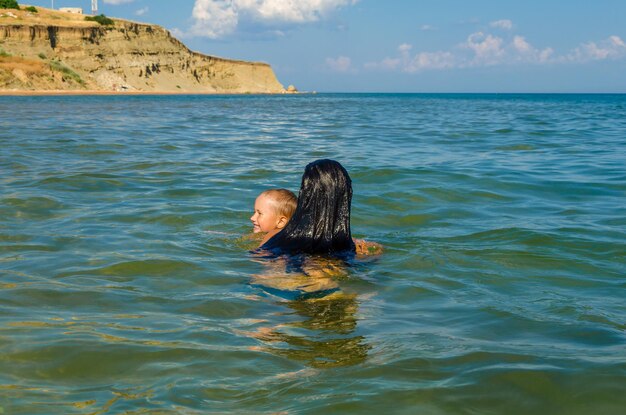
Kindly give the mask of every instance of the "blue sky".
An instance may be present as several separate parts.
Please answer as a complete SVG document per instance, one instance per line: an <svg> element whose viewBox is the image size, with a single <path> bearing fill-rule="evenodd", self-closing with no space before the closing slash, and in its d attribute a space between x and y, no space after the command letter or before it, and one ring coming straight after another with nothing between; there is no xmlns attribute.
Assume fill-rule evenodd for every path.
<svg viewBox="0 0 626 415"><path fill-rule="evenodd" d="M626 1L618 0L272 0L99 0L99 11L110 16L158 24L168 29L193 50L216 56L270 63L284 86L292 84L304 91L338 92L626 92ZM55 7L81 7L90 11L91 0L54 0ZM29 4L50 7L52 0L29 0Z"/></svg>

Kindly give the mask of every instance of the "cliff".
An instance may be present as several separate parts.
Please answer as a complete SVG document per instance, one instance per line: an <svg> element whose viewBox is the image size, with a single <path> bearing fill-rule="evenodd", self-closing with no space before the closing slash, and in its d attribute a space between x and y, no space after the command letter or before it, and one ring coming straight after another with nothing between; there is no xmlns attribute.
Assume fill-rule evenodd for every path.
<svg viewBox="0 0 626 415"><path fill-rule="evenodd" d="M201 93L281 93L286 91L278 81L269 64L226 59L205 55L191 51L162 27L116 19L113 26L103 26L96 22L85 21L85 16L38 8L38 13L0 9L0 91L16 90L22 91L72 90Z"/></svg>

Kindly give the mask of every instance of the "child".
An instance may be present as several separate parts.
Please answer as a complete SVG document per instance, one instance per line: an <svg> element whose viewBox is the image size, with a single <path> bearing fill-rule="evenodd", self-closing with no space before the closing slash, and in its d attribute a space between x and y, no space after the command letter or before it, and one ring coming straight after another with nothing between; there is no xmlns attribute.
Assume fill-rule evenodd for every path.
<svg viewBox="0 0 626 415"><path fill-rule="evenodd" d="M262 245L284 228L295 211L297 204L297 199L294 193L286 189L270 189L261 193L255 201L254 209L254 213L250 219L253 224L253 232L256 233L264 232L265 234L259 245Z"/></svg>

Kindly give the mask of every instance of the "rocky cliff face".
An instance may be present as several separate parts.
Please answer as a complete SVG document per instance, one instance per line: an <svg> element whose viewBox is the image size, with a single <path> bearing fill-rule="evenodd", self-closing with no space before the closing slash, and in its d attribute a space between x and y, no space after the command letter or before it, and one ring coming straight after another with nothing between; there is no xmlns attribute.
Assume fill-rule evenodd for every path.
<svg viewBox="0 0 626 415"><path fill-rule="evenodd" d="M281 93L285 91L268 64L224 59L205 55L191 51L164 29L158 26L125 21L116 19L114 26L102 26L97 23L75 20L76 24L64 20L57 25L19 17L9 20L0 18L0 89L37 90L73 89L79 90L218 93Z"/></svg>

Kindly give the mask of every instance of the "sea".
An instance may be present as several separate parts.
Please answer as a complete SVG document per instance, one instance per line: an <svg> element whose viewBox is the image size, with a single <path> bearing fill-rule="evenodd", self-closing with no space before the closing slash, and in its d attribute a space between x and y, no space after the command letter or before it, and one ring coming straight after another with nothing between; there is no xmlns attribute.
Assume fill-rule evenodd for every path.
<svg viewBox="0 0 626 415"><path fill-rule="evenodd" d="M626 95L529 94L318 94L291 95L57 96L0 97L0 414L282 414L603 414L624 414L626 403ZM298 296L288 290L267 290L257 280L270 272L288 281L296 274L254 254L256 242L249 238L254 200L260 191L281 186L297 193L305 165L322 157L337 160L347 169L353 182L352 236L383 244L383 254L356 258L331 277L338 288L330 295Z"/></svg>

